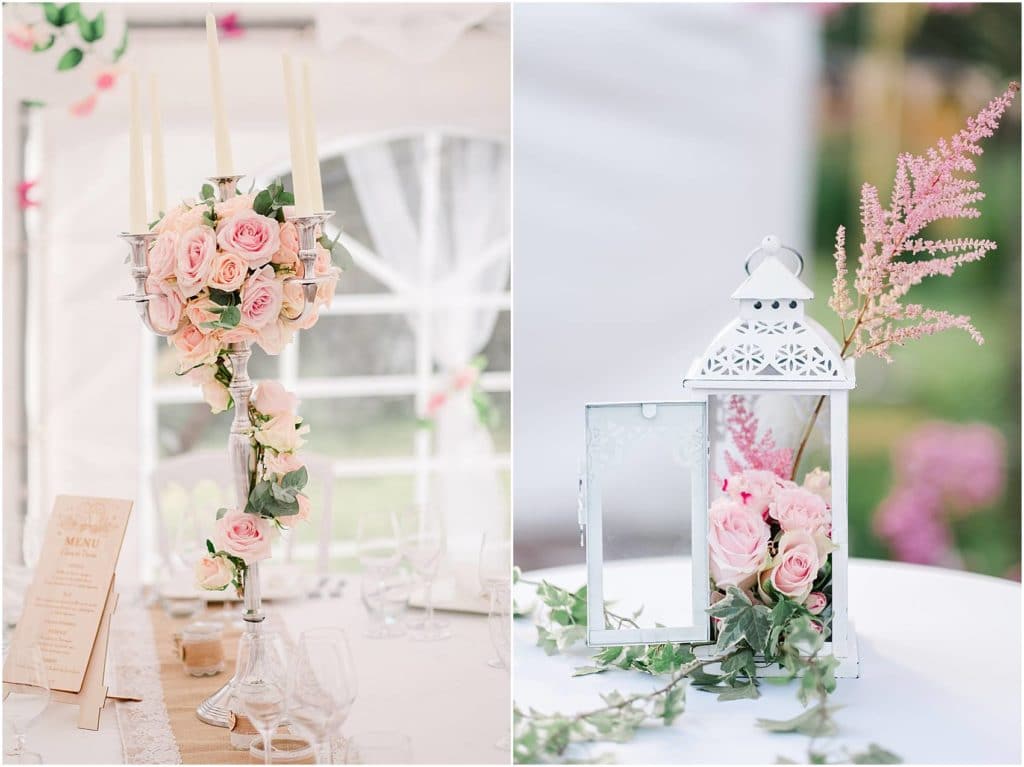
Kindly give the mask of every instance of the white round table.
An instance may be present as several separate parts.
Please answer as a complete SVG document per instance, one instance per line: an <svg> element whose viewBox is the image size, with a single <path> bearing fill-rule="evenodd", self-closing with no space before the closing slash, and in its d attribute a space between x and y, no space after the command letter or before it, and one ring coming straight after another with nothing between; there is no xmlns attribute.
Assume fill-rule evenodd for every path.
<svg viewBox="0 0 1024 767"><path fill-rule="evenodd" d="M816 745L859 750L872 742L898 754L906 763L1021 763L1021 589L1019 583L956 571L879 561L853 560L849 572L849 611L859 639L860 678L840 680L832 701L845 707L836 713L839 735ZM629 743L574 746L575 756L609 754L622 763L775 763L779 756L806 763L809 738L799 735L770 734L754 725L757 718L788 719L802 710L792 685L763 685L760 699L721 703L713 694L687 689L686 711L671 727L647 726ZM571 678L574 667L588 664L592 651L581 644L562 655L548 656L536 644L537 633L531 618L520 618L514 628L514 699L519 708L570 714L600 705L599 694L616 689L628 694L652 691L659 679L636 672L612 670L602 674ZM575 589L586 583L585 568L582 564L525 573L529 580L545 579L561 587ZM516 592L518 605L536 601L529 586L521 583ZM631 566L638 583L648 583L642 562Z"/></svg>
<svg viewBox="0 0 1024 767"><path fill-rule="evenodd" d="M268 610L285 622L292 637L311 627L340 626L346 629L358 673L359 694L342 732L347 735L384 730L400 731L410 737L415 763L508 763L508 751L494 747L498 740L509 733L509 672L487 666L494 655L486 615L444 612L443 617L450 622L452 638L435 642L416 642L407 637L374 640L364 636L367 618L359 600L358 579L350 579L341 598L306 600L268 604ZM41 719L28 731L28 749L40 753L45 764L76 763L112 764L124 762L115 704L109 701L102 711L100 731L94 732L76 729L77 707L51 702Z"/></svg>

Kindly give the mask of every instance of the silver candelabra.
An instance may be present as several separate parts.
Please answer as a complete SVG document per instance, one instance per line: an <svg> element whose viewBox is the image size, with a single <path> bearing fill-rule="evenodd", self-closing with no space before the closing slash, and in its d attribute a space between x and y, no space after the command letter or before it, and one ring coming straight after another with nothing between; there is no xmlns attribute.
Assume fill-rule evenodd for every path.
<svg viewBox="0 0 1024 767"><path fill-rule="evenodd" d="M244 510L251 488L252 473L255 469L252 442L253 424L248 410L253 387L247 368L251 353L250 341L230 343L227 350L232 376L229 388L234 405L234 415L229 436L228 447L237 506ZM314 310L317 287L330 276L315 276L317 230L333 215L333 210L304 216L294 216L287 219L296 226L299 240L298 256L303 266L303 277L291 277L286 282L301 285L304 301L302 309L297 316L286 318L286 322L296 327ZM169 331L163 330L154 325L149 315L149 303L154 297L146 293L146 281L149 275L148 254L156 233L123 233L119 236L128 243L130 251L127 261L136 286L134 293L120 296L119 300L134 302L141 320L147 329L160 336L172 336L181 330L188 320L184 313L177 327ZM199 705L196 712L199 719L210 725L228 728L231 714L229 707L232 689L243 673L257 671L253 666L262 662L261 658L237 658L235 672L231 680ZM260 576L259 562L248 564L243 583L245 632L260 633L265 616L261 608ZM237 194L237 183L241 176L216 176L209 179L216 185L219 201L225 201Z"/></svg>

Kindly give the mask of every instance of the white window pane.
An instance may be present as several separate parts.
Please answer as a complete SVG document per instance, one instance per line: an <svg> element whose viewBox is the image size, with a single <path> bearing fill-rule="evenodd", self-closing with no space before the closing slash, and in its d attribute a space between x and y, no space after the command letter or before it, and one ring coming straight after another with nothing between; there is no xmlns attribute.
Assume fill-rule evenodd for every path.
<svg viewBox="0 0 1024 767"><path fill-rule="evenodd" d="M300 408L300 414L311 427L305 450L315 452L335 458L407 457L412 455L417 422L413 396L389 396L330 399L304 399Z"/></svg>
<svg viewBox="0 0 1024 767"><path fill-rule="evenodd" d="M415 337L404 315L352 315L348 316L323 316L312 329L303 332L299 338L299 375L307 377L339 377L361 375L413 374L415 370Z"/></svg>
<svg viewBox="0 0 1024 767"><path fill-rule="evenodd" d="M160 405L158 408L158 453L161 458L204 449L218 449L222 448L226 451L233 411L228 411L215 415L211 414L209 406L202 402L198 403Z"/></svg>
<svg viewBox="0 0 1024 767"><path fill-rule="evenodd" d="M511 356L511 332L510 311L503 309L498 315L493 332L487 344L481 352L488 360L488 370L495 371L509 371Z"/></svg>

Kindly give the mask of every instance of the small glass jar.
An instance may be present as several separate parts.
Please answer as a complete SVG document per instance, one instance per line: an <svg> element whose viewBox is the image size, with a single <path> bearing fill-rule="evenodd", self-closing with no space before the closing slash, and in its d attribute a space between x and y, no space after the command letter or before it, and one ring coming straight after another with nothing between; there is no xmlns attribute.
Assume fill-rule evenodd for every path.
<svg viewBox="0 0 1024 767"><path fill-rule="evenodd" d="M222 638L223 628L221 624L210 622L193 622L182 629L180 648L181 658L186 672L195 677L213 676L223 671L225 664L225 656Z"/></svg>

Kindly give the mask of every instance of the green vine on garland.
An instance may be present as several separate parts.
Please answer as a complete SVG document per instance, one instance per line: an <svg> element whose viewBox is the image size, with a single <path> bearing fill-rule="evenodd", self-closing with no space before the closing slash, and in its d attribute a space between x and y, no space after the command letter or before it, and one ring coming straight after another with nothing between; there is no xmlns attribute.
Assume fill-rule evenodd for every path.
<svg viewBox="0 0 1024 767"><path fill-rule="evenodd" d="M707 611L717 623L717 643L706 653L689 643L607 647L592 657L593 664L575 669L574 676L597 674L615 668L669 678L650 693L629 695L614 691L601 695L603 705L581 713L566 715L514 707L514 759L516 763L563 762L572 744L630 741L643 726L670 725L685 711L686 686L717 694L719 701L759 698L760 683L785 683L798 680L797 697L807 710L789 720L758 719L757 725L770 732L809 735L808 763L900 763L900 757L873 743L864 752L831 754L817 747L816 740L834 735L838 729L832 714L839 708L828 701L835 688L837 659L821 653L828 635L801 604L783 597L772 607L753 603L743 591L731 586L726 596ZM513 582L532 585L546 610L546 622L537 619L538 644L549 656L564 650L586 637L586 587L571 592L545 581L527 581L515 567ZM604 609L607 628L635 627L639 612L628 618ZM757 667L779 666L781 676L758 679Z"/></svg>

